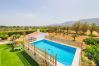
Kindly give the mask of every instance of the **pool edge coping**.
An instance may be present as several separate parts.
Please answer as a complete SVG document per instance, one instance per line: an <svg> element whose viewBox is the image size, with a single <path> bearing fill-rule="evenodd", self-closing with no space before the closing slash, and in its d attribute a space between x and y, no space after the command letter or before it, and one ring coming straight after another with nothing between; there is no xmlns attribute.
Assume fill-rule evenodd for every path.
<svg viewBox="0 0 99 66"><path fill-rule="evenodd" d="M70 45L63 43L55 41L50 40L48 39L44 39L47 40L52 41L53 42L62 44L66 46L70 46L71 47L76 48L76 50L74 58L72 62L72 65L70 66L80 66L80 62L79 64L80 59L80 55L81 49L78 47ZM43 40L43 39L42 38L42 40ZM60 65L59 64L59 66L60 66Z"/></svg>
<svg viewBox="0 0 99 66"><path fill-rule="evenodd" d="M79 64L80 58L81 48L74 46L63 43L51 40L48 39L44 39L46 40L51 41L57 43L64 44L62 45L69 46L75 48L76 48L76 50L74 58L72 62L71 66L80 66L80 62ZM65 66L63 64L57 61L57 66ZM38 40L31 42L30 43L36 42L42 40L45 40L43 39L39 39L41 40Z"/></svg>

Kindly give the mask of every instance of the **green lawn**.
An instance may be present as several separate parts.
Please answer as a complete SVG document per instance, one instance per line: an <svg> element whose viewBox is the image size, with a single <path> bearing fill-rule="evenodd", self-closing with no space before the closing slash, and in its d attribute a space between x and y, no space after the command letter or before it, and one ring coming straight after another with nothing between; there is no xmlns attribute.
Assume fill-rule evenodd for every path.
<svg viewBox="0 0 99 66"><path fill-rule="evenodd" d="M12 49L11 45L0 45L0 66L39 66L34 60L23 51L11 51Z"/></svg>

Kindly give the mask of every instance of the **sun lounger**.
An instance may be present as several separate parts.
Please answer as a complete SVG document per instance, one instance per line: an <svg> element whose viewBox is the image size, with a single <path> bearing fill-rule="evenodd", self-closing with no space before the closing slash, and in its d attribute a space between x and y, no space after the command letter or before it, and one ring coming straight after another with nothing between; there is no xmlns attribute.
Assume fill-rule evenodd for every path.
<svg viewBox="0 0 99 66"><path fill-rule="evenodd" d="M14 50L20 50L24 47L21 45L19 46L14 48Z"/></svg>

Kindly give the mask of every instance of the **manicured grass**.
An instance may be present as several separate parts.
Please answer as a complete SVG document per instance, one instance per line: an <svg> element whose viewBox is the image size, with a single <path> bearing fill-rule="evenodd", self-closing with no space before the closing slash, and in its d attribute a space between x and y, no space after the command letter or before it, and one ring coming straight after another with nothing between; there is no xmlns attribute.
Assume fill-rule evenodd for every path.
<svg viewBox="0 0 99 66"><path fill-rule="evenodd" d="M39 66L32 58L23 51L11 51L12 49L11 45L0 45L0 66Z"/></svg>

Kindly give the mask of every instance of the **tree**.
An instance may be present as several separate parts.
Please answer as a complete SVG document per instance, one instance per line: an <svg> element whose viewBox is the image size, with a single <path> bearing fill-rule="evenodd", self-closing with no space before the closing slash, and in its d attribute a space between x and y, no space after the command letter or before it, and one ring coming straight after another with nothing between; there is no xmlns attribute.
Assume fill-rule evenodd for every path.
<svg viewBox="0 0 99 66"><path fill-rule="evenodd" d="M64 32L65 28L64 26L58 26L57 31L59 33L64 36Z"/></svg>
<svg viewBox="0 0 99 66"><path fill-rule="evenodd" d="M94 23L90 25L89 29L91 34L93 34L93 31L97 30L96 29L96 24Z"/></svg>
<svg viewBox="0 0 99 66"><path fill-rule="evenodd" d="M99 26L97 26L96 30L98 33L99 35Z"/></svg>
<svg viewBox="0 0 99 66"><path fill-rule="evenodd" d="M72 29L76 32L77 35L78 33L78 31L80 31L81 26L80 28L81 24L80 22L77 22L72 25Z"/></svg>
<svg viewBox="0 0 99 66"><path fill-rule="evenodd" d="M0 32L0 38L3 39L7 39L8 38L8 34L4 32Z"/></svg>
<svg viewBox="0 0 99 66"><path fill-rule="evenodd" d="M12 35L13 39L16 39L20 37L22 35L18 34L14 34Z"/></svg>
<svg viewBox="0 0 99 66"><path fill-rule="evenodd" d="M66 26L66 31L68 36L69 30L69 26Z"/></svg>
<svg viewBox="0 0 99 66"><path fill-rule="evenodd" d="M58 27L54 26L48 26L48 32L57 32Z"/></svg>
<svg viewBox="0 0 99 66"><path fill-rule="evenodd" d="M82 23L81 25L81 29L84 35L85 33L86 32L87 32L89 25L89 24L85 22L86 23Z"/></svg>
<svg viewBox="0 0 99 66"><path fill-rule="evenodd" d="M74 40L72 41L75 41L77 36L77 34L73 34L72 36Z"/></svg>

